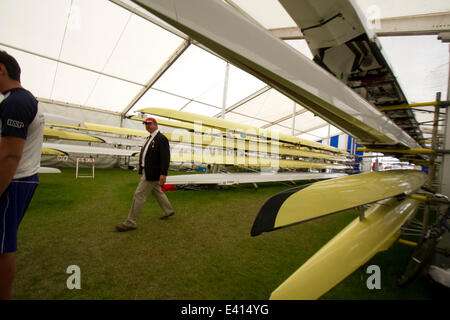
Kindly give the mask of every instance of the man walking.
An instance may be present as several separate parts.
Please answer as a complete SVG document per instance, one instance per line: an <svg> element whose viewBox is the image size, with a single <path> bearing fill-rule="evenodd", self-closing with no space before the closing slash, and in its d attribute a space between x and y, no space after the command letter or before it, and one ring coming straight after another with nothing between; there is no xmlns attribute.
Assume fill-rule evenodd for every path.
<svg viewBox="0 0 450 320"><path fill-rule="evenodd" d="M141 150L140 155L138 168L139 174L142 174L139 184L135 192L127 220L121 224L116 226L116 230L120 232L128 231L136 229L138 217L149 194L152 193L156 199L164 214L159 219L166 220L175 213L165 193L161 190L161 186L166 182L170 160L170 154L169 143L166 137L159 132L156 119L152 118L147 118L144 122L146 129L150 134L147 140Z"/></svg>
<svg viewBox="0 0 450 320"><path fill-rule="evenodd" d="M44 117L38 108L38 102L32 94L21 86L20 79L20 67L16 60L4 51L0 51L0 91L5 98L0 104L0 126L1 130L0 147L0 299L11 299L12 287L16 269L15 252L17 248L17 234L19 225L29 205L39 181L37 173L40 167L41 150L43 141Z"/></svg>

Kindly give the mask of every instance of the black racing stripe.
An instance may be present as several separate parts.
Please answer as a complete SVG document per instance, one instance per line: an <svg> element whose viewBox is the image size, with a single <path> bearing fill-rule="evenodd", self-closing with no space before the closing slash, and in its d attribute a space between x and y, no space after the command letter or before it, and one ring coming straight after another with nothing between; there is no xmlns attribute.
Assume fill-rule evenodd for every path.
<svg viewBox="0 0 450 320"><path fill-rule="evenodd" d="M107 142L103 139L97 136L91 136L100 140L101 140L102 143L106 143Z"/></svg>
<svg viewBox="0 0 450 320"><path fill-rule="evenodd" d="M69 153L58 149L53 148L49 148L50 150L54 150L62 153L67 156L69 156Z"/></svg>
<svg viewBox="0 0 450 320"><path fill-rule="evenodd" d="M258 215L255 219L251 232L251 236L256 236L264 232L267 232L275 230L274 226L277 215L280 208L287 198L293 194L313 184L312 183L308 184L286 190L279 193L273 196L266 201L259 211Z"/></svg>

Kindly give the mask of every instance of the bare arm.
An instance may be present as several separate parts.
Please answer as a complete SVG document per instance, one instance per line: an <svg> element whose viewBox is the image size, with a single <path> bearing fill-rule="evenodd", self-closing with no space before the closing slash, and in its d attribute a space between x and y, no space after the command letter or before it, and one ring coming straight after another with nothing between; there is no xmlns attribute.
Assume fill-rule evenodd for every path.
<svg viewBox="0 0 450 320"><path fill-rule="evenodd" d="M17 137L11 136L2 136L0 142L0 196L4 192L12 180L22 155L23 149L25 143L25 139Z"/></svg>

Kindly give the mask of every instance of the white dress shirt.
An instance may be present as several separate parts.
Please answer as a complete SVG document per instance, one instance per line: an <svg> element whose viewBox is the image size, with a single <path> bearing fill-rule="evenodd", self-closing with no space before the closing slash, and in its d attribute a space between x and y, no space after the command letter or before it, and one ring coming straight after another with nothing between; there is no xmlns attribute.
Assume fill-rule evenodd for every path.
<svg viewBox="0 0 450 320"><path fill-rule="evenodd" d="M140 165L142 168L144 167L145 159L146 154L149 146L152 141L159 131L159 129L157 129L150 135L145 145L145 147L142 156Z"/></svg>

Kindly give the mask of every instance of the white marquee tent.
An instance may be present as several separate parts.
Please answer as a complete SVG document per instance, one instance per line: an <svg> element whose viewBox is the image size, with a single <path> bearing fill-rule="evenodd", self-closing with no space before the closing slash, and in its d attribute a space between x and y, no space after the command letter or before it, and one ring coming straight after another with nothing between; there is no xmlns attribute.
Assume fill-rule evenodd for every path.
<svg viewBox="0 0 450 320"><path fill-rule="evenodd" d="M35 94L48 112L91 122L120 126L141 128L138 122L122 119L135 114L135 110L148 107L162 107L220 117L223 110L225 119L270 129L312 140L325 140L342 132L252 76L228 63L128 0L0 0L0 49L5 50L17 58L22 68L22 85ZM438 40L437 32L405 32L399 36L379 35L384 52L391 64L410 103L433 101L437 91L443 92L443 99L447 98L449 45ZM417 15L448 18L450 11L450 4L447 0L413 1L357 0L356 2L369 18L379 18L382 23L401 16L403 22ZM276 0L223 0L272 32L296 26ZM311 54L303 39L286 40L292 46L311 58ZM417 112L418 122L429 120L430 114ZM450 29L449 25L437 28Z"/></svg>

